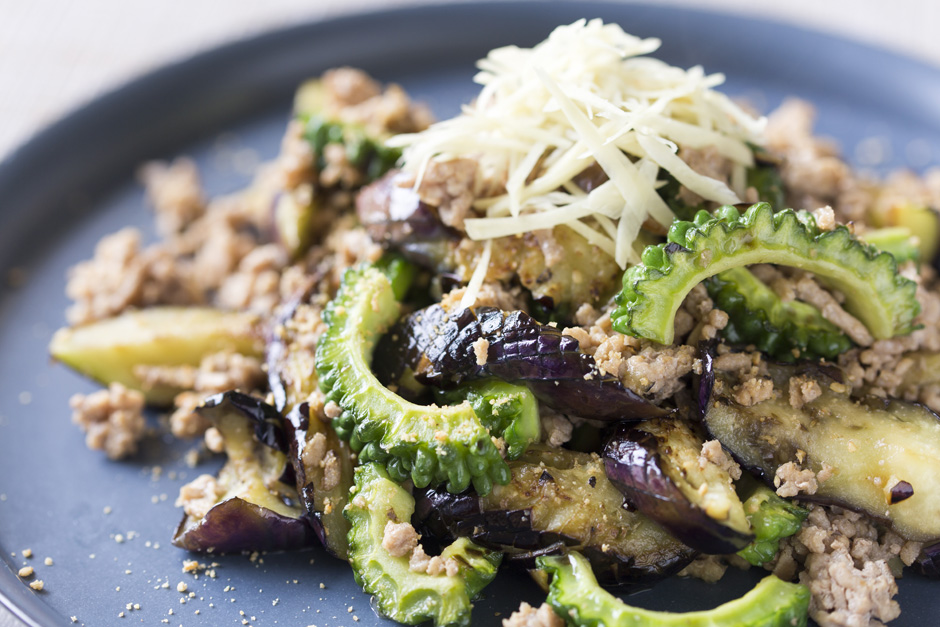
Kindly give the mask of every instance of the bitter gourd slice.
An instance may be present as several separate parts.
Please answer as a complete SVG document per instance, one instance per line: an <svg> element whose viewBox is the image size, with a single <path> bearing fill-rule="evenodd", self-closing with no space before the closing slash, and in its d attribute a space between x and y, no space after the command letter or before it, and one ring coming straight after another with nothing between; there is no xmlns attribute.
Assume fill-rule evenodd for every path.
<svg viewBox="0 0 940 627"><path fill-rule="evenodd" d="M371 266L362 266L346 271L336 297L323 313L327 328L319 342L316 358L316 369L327 401L335 402L344 411L332 422L337 434L350 442L362 462L374 461L386 464L391 477L398 482L411 478L418 487L447 482L448 491L461 492L472 483L479 494L489 493L493 483L507 484L511 475L490 435L467 402L452 406L419 405L408 401L381 384L372 372L370 364L377 339L399 318L400 308L391 282L380 270Z"/></svg>
<svg viewBox="0 0 940 627"><path fill-rule="evenodd" d="M722 206L712 214L700 210L693 221L677 221L670 227L667 243L647 247L642 254L642 262L626 271L612 318L615 330L668 345L674 341L674 316L685 297L694 286L709 277L732 268L759 263L773 263L806 269L845 296L845 308L867 326L873 337L883 339L910 332L920 307L915 297L916 283L900 275L894 257L878 251L859 240L843 225L828 231L820 231L811 213L787 209L776 213L768 203L756 203L741 214L732 206Z"/></svg>
<svg viewBox="0 0 940 627"><path fill-rule="evenodd" d="M745 267L737 267L725 271L704 281L708 292L715 302L715 306L728 314L730 320L722 332L724 339L731 344L746 345L753 344L760 350L781 361L792 361L796 357L807 359L833 359L853 345L848 337L811 305L797 301L784 301Z"/></svg>
<svg viewBox="0 0 940 627"><path fill-rule="evenodd" d="M537 401L534 394L525 386L491 379L466 384L455 390L440 393L440 398L448 403L469 402L474 412L492 435L503 439L508 459L516 459L525 452L529 445L539 439L541 432L540 418Z"/></svg>
<svg viewBox="0 0 940 627"><path fill-rule="evenodd" d="M351 525L349 536L349 559L356 580L374 599L376 607L384 615L399 622L414 625L431 619L436 626L470 624L472 600L495 576L502 557L501 553L484 549L464 537L445 548L440 557L445 563L453 559L459 568L456 574L432 574L410 571L408 556L395 557L383 547L385 528L389 522L410 522L414 507L414 499L406 490L391 480L387 472L378 464L370 463L357 468L351 499L344 512Z"/></svg>
<svg viewBox="0 0 940 627"><path fill-rule="evenodd" d="M776 557L781 539L791 536L798 532L809 511L776 495L774 491L764 485L754 482L753 492L744 501L744 510L756 539L737 554L756 567L771 561Z"/></svg>
<svg viewBox="0 0 940 627"><path fill-rule="evenodd" d="M539 567L549 572L552 577L547 601L559 615L565 617L569 625L580 627L715 627L731 625L738 627L806 627L810 590L804 585L785 582L772 575L766 577L744 596L711 610L685 613L675 613L652 611L627 605L598 585L587 559L575 552L565 556L542 557L538 561Z"/></svg>

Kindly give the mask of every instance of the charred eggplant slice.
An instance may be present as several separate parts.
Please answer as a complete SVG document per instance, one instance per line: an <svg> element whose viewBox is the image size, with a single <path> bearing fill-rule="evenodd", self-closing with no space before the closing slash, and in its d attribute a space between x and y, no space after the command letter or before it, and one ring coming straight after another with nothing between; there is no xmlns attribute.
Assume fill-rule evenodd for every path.
<svg viewBox="0 0 940 627"><path fill-rule="evenodd" d="M186 512L173 538L174 545L191 551L219 553L297 549L314 543L314 535L292 484L283 482L288 465L284 447L286 440L277 411L272 407L252 397L236 392L228 392L210 397L198 411L209 419L222 434L228 459L215 481L206 475L198 479L204 499L215 497L213 505L184 503Z"/></svg>
<svg viewBox="0 0 940 627"><path fill-rule="evenodd" d="M446 389L474 380L493 377L528 386L541 402L560 412L602 420L638 420L662 415L666 412L623 385L617 376L599 371L592 357L580 352L578 341L550 325L543 325L522 311L505 312L490 306L449 312L439 305L434 305L410 315L381 339L376 349L376 374L380 380L394 381L410 370L420 383Z"/></svg>
<svg viewBox="0 0 940 627"><path fill-rule="evenodd" d="M824 376L820 371L791 378L799 370L776 366L771 372L778 390L787 390L789 385L805 385L811 376L820 396L798 408L792 405L786 392L749 407L738 405L729 394L730 385L717 385L705 419L707 430L744 465L772 484L779 466L793 462L818 474L826 470L815 494L800 497L847 507L888 522L904 538L916 541L940 539L940 417L922 405L895 400L871 397L859 400L849 396L844 386Z"/></svg>
<svg viewBox="0 0 940 627"><path fill-rule="evenodd" d="M532 569L536 557L578 550L589 558L599 579L606 585L642 584L664 578L680 570L694 558L695 551L680 542L647 517L626 508L622 494L607 480L601 460L597 456L560 449L549 450L537 448L527 451L520 460L510 462L513 480L506 486L495 486L489 495L481 497L471 492L458 495L451 494L442 489L429 489L418 495L415 518L431 535L445 542L455 537L468 537L478 544L505 552L510 563Z"/></svg>
<svg viewBox="0 0 940 627"><path fill-rule="evenodd" d="M351 452L347 443L339 438L325 416L312 412L306 399L318 389L318 380L315 368L315 350L321 324L320 308L298 300L284 309L277 320L266 350L266 359L270 384L278 409L286 414L285 428L287 435L288 451L301 501L309 514L311 524L325 548L336 557L346 560L348 549L347 537L350 524L342 514L354 478Z"/></svg>
<svg viewBox="0 0 940 627"><path fill-rule="evenodd" d="M634 507L663 526L684 543L702 552L716 554L732 553L748 545L753 539L743 505L737 495L728 471L717 464L699 462L703 442L684 421L676 419L657 419L633 425L620 425L613 430L604 447L604 462L607 474Z"/></svg>

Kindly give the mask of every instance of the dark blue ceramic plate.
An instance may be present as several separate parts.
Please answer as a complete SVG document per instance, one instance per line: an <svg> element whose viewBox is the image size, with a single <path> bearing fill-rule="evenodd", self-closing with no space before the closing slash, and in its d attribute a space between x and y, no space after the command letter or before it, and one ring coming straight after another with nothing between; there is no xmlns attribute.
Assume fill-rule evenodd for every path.
<svg viewBox="0 0 940 627"><path fill-rule="evenodd" d="M218 559L217 578L194 580L180 571L185 554L168 542L180 515L172 503L180 485L196 473L180 460L186 448L164 440L149 442L141 459L117 464L85 449L80 432L70 424L67 400L72 393L93 391L97 386L48 361L46 346L53 330L64 323L64 279L67 267L90 256L97 238L128 224L149 226L151 220L132 173L146 159L191 153L197 159L212 194L237 190L248 178L231 153L245 147L267 160L276 154L294 89L301 80L336 65L360 66L382 79L398 81L442 116L449 116L474 94L474 61L495 45L537 43L557 25L592 16L620 22L630 33L663 38L662 57L671 63L727 73L729 92L772 108L788 93L808 98L820 106L819 130L837 138L851 157L860 141L875 137L891 148L883 167L932 165L940 154L940 72L922 64L840 39L763 21L689 10L638 5L564 2L516 2L413 8L302 25L230 45L152 73L100 99L43 132L0 167L0 429L0 599L30 625L68 625L72 615L84 624L211 625L313 625L335 627L380 623L346 566L320 551L267 556L254 562L239 556ZM742 595L761 574L733 572L717 586L686 580L668 581L630 598L640 606L677 611L706 608ZM544 596L523 575L505 573L475 608L475 624L495 625L523 600L538 604ZM901 583L902 616L894 625L934 624L938 604L933 584L912 576ZM33 593L15 575L27 547L46 591ZM183 580L197 596L182 603L176 585ZM164 469L159 478L149 470L156 464Z"/></svg>

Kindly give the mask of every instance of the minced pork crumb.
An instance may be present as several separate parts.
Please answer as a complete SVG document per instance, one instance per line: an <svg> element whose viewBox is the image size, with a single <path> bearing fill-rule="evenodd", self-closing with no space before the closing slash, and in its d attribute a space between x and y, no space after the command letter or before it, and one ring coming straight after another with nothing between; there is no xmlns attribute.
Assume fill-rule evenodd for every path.
<svg viewBox="0 0 940 627"><path fill-rule="evenodd" d="M173 236L181 232L204 212L206 205L198 170L194 161L189 158L181 157L169 164L162 162L151 162L142 167L139 173L140 178L144 184L149 200L155 211L157 231L165 237Z"/></svg>
<svg viewBox="0 0 940 627"><path fill-rule="evenodd" d="M726 560L721 555L700 555L676 574L681 577L692 577L710 583L714 583L720 580L724 575L728 567Z"/></svg>
<svg viewBox="0 0 940 627"><path fill-rule="evenodd" d="M537 609L525 602L522 602L518 610L514 611L509 617L502 620L502 627L564 627L565 623L563 619L546 603L542 603Z"/></svg>
<svg viewBox="0 0 940 627"><path fill-rule="evenodd" d="M208 395L235 389L250 393L264 385L265 375L260 362L257 358L229 351L223 351L204 356L198 368L191 366L150 366L140 365L135 367L134 374L141 379L145 387L167 386L185 389L174 398L175 409L170 418L170 427L174 437L191 438L201 436L210 425L209 421L194 411Z"/></svg>
<svg viewBox="0 0 940 627"><path fill-rule="evenodd" d="M140 392L128 389L119 383L113 383L106 389L97 391L89 395L76 394L71 397L70 404L73 411L72 421L86 431L86 444L90 449L103 450L112 459L121 459L137 452L139 442L146 432L146 422L142 413L144 398Z"/></svg>
<svg viewBox="0 0 940 627"><path fill-rule="evenodd" d="M806 375L794 376L790 378L788 383L789 391L789 404L796 409L800 409L807 403L811 402L819 397L822 393L819 383L814 379Z"/></svg>
<svg viewBox="0 0 940 627"><path fill-rule="evenodd" d="M778 496L785 497L794 497L801 493L809 495L815 494L818 488L818 483L816 474L810 469L801 469L797 463L793 462L787 462L777 468L774 479L774 484Z"/></svg>
<svg viewBox="0 0 940 627"><path fill-rule="evenodd" d="M782 542L778 558L764 566L782 579L789 580L795 577L799 568L804 565L806 570L800 573L800 581L809 586L811 593L810 616L823 627L873 627L896 618L900 612L899 604L891 598L898 592L891 564L899 571L901 565L910 566L920 553L922 544L904 540L889 530L880 529L860 514L839 508L808 504L809 514L800 532Z"/></svg>
<svg viewBox="0 0 940 627"><path fill-rule="evenodd" d="M393 557L409 557L409 568L412 572L436 575L445 574L449 576L455 576L459 571L459 565L454 558L443 559L438 556L429 557L419 543L420 536L409 522L397 523L389 520L386 524L383 535L382 546Z"/></svg>
<svg viewBox="0 0 940 627"><path fill-rule="evenodd" d="M214 476L207 474L203 474L181 487L178 498L174 504L178 507L183 507L185 514L197 519L203 518L225 492Z"/></svg>
<svg viewBox="0 0 940 627"><path fill-rule="evenodd" d="M201 302L201 298L191 286L191 278L184 268L179 267L164 246L157 244L141 250L141 233L136 229L128 227L101 239L96 246L93 259L78 263L70 269L66 289L67 296L76 302L67 309L66 316L70 324L82 324L114 316L131 307L144 307L159 304L193 304Z"/></svg>
<svg viewBox="0 0 940 627"><path fill-rule="evenodd" d="M705 469L708 464L712 464L726 471L735 480L740 479L742 475L742 470L738 463L736 462L727 455L718 440L710 440L703 443L698 462L700 469Z"/></svg>
<svg viewBox="0 0 940 627"><path fill-rule="evenodd" d="M217 304L223 308L241 310L246 309L263 313L271 313L280 301L280 288L281 272L287 264L288 260L286 252L280 245L268 244L257 248L241 259L236 271L223 281L216 297Z"/></svg>
<svg viewBox="0 0 940 627"><path fill-rule="evenodd" d="M471 345L475 355L476 364L481 366L486 364L488 359L488 355L489 341L481 337Z"/></svg>
<svg viewBox="0 0 940 627"><path fill-rule="evenodd" d="M416 191L422 201L436 208L443 223L459 230L463 230L464 220L470 212L473 201L476 197L475 188L475 181L477 170L477 161L473 159L452 159L445 161L432 160L426 168Z"/></svg>

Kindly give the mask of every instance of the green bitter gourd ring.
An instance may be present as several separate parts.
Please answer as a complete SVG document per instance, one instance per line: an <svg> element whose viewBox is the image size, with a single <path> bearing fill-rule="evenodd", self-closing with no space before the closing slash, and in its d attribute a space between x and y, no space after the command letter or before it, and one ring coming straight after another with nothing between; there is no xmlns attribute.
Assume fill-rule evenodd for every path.
<svg viewBox="0 0 940 627"><path fill-rule="evenodd" d="M914 319L920 310L914 282L899 275L896 261L890 254L881 252L859 240L843 225L829 231L820 231L811 213L788 209L775 213L768 203L757 203L741 214L732 206L721 207L712 214L700 210L693 221L675 221L670 229L667 243L647 247L642 254L642 263L628 269L623 276L623 289L617 297L617 307L612 315L614 328L620 332L666 344L673 343L675 313L691 289L706 278L732 268L759 263L770 263L796 267L812 272L827 285L845 294L845 308L864 323L874 338L885 339L912 331Z"/></svg>
<svg viewBox="0 0 940 627"><path fill-rule="evenodd" d="M479 494L488 494L493 483L507 484L512 475L488 432L467 402L452 406L420 405L409 402L380 383L371 370L372 355L377 340L399 317L400 307L389 279L375 267L363 266L347 270L337 295L324 312L327 328L317 345L316 368L326 402L333 401L343 410L332 422L339 437L348 439L353 450L358 451L360 462L374 461L385 465L392 479L400 482L410 478L418 488L446 482L448 491L459 493L472 483Z"/></svg>

